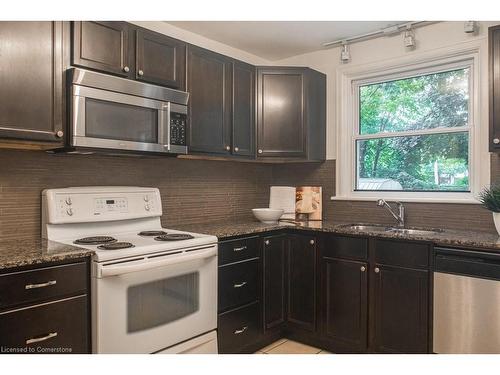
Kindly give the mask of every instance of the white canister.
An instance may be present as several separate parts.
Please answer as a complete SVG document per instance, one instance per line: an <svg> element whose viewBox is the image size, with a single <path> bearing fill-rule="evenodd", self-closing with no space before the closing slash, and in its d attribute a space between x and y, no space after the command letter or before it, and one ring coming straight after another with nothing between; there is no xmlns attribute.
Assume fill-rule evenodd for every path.
<svg viewBox="0 0 500 375"><path fill-rule="evenodd" d="M500 212L492 212L494 223L498 234L500 235Z"/></svg>

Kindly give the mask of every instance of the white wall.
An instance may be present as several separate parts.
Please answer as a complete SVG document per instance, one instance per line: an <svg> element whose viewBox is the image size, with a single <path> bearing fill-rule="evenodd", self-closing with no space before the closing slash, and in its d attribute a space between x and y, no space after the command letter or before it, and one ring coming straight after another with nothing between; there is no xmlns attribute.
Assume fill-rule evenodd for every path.
<svg viewBox="0 0 500 375"><path fill-rule="evenodd" d="M227 56L247 62L256 65L271 65L271 62L265 59L244 51L204 37L200 35L177 27L162 21L130 21L130 23L173 37L204 48L223 54Z"/></svg>
<svg viewBox="0 0 500 375"><path fill-rule="evenodd" d="M487 28L500 22L479 22L479 32L474 35L463 33L463 22L442 22L415 29L417 48L413 51L406 51L403 44L402 35L398 34L388 37L381 37L350 45L351 61L347 65L362 65L404 56L418 55L425 51L429 51L443 47L478 38L487 38ZM307 66L327 74L327 159L336 159L336 127L341 124L336 124L335 105L336 101L335 94L336 86L335 77L337 68L345 65L340 63L340 47L336 47L289 58L273 63L277 65ZM484 115L487 119L487 106Z"/></svg>

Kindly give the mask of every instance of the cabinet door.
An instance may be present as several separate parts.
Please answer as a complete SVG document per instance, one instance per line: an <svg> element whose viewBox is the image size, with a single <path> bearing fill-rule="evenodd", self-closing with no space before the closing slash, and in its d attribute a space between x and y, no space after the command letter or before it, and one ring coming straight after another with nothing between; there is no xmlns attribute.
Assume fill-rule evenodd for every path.
<svg viewBox="0 0 500 375"><path fill-rule="evenodd" d="M238 61L233 62L233 99L232 138L232 151L234 155L247 156L253 156L255 148L254 134L255 130L255 67Z"/></svg>
<svg viewBox="0 0 500 375"><path fill-rule="evenodd" d="M428 322L429 272L425 270L417 270L376 264L373 274L374 325L374 349L378 352L409 353L428 353Z"/></svg>
<svg viewBox="0 0 500 375"><path fill-rule="evenodd" d="M78 66L93 69L126 77L134 77L130 63L133 59L129 54L130 50L129 45L129 25L125 22L118 22L74 21L73 26L72 64Z"/></svg>
<svg viewBox="0 0 500 375"><path fill-rule="evenodd" d="M188 55L187 90L190 94L189 105L189 151L214 154L229 154L231 150L230 142L231 122L231 110L232 64L229 58L195 46L188 46Z"/></svg>
<svg viewBox="0 0 500 375"><path fill-rule="evenodd" d="M64 61L63 44L66 24L62 22L0 22L0 137L53 142L62 142L62 138L64 112L63 97L64 76L63 71Z"/></svg>
<svg viewBox="0 0 500 375"><path fill-rule="evenodd" d="M166 86L182 90L184 89L185 77L186 44L178 40L153 32L142 29L136 31L136 79L143 81Z"/></svg>
<svg viewBox="0 0 500 375"><path fill-rule="evenodd" d="M316 244L316 238L307 236L291 236L289 240L287 262L287 320L289 325L310 331L315 331L316 327Z"/></svg>
<svg viewBox="0 0 500 375"><path fill-rule="evenodd" d="M284 324L285 320L285 305L286 261L285 236L273 236L264 238L264 319L264 327L266 330L274 328Z"/></svg>
<svg viewBox="0 0 500 375"><path fill-rule="evenodd" d="M367 347L367 336L368 288L367 274L368 266L367 262L333 258L323 258L323 265L323 310L324 333L328 339L334 340L335 344L347 351L364 352Z"/></svg>
<svg viewBox="0 0 500 375"><path fill-rule="evenodd" d="M306 152L304 108L304 78L303 69L297 68L264 68L258 70L258 91L257 140L258 156L293 157L306 157Z"/></svg>
<svg viewBox="0 0 500 375"><path fill-rule="evenodd" d="M490 137L489 148L491 152L500 151L500 26L496 26L489 29L489 78L490 82L489 89L490 87L489 98L489 109L490 113L489 117L490 131Z"/></svg>

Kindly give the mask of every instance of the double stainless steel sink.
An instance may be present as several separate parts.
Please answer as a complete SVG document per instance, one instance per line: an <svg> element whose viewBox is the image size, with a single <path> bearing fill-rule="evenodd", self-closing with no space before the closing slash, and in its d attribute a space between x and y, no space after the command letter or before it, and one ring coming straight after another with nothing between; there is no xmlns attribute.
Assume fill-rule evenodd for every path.
<svg viewBox="0 0 500 375"><path fill-rule="evenodd" d="M394 227L385 225L381 225L349 224L341 225L340 227L353 230L358 231L389 233L405 234L410 235L429 235L434 234L441 233L445 230L439 229L422 229L410 228Z"/></svg>

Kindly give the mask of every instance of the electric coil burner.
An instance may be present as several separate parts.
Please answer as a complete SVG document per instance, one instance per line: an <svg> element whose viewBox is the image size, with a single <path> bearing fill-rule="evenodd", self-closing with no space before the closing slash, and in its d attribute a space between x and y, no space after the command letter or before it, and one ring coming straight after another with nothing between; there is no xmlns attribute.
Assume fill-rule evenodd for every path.
<svg viewBox="0 0 500 375"><path fill-rule="evenodd" d="M181 233L172 233L168 234L165 234L155 237L155 240L160 241L173 241L186 240L194 238L192 235Z"/></svg>
<svg viewBox="0 0 500 375"><path fill-rule="evenodd" d="M159 230L151 230L149 231L142 231L139 233L137 234L140 236L147 236L145 237L152 236L150 237L165 235L167 234L167 232Z"/></svg>
<svg viewBox="0 0 500 375"><path fill-rule="evenodd" d="M86 237L78 239L73 242L75 244L90 245L94 245L110 243L116 242L116 239L110 236L93 236L91 237Z"/></svg>
<svg viewBox="0 0 500 375"><path fill-rule="evenodd" d="M97 246L98 249L105 250L116 250L128 248L135 247L132 243L128 242L114 242L110 243L104 244Z"/></svg>

